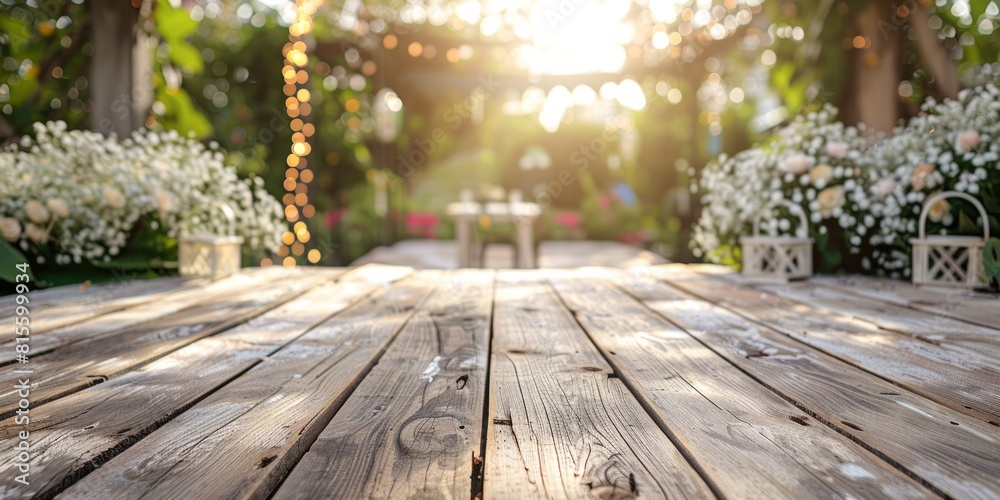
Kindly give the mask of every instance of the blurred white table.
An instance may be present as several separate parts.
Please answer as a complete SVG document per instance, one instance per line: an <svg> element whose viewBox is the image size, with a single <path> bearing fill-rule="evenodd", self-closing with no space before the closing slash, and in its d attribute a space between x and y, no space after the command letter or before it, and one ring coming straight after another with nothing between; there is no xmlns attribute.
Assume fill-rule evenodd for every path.
<svg viewBox="0 0 1000 500"><path fill-rule="evenodd" d="M491 221L513 223L516 231L517 259L517 267L524 269L536 268L533 233L534 221L541 215L541 206L535 203L523 202L518 192L511 192L511 202L489 202L484 205L471 200L471 193L463 192L461 201L449 204L446 212L455 221L458 264L460 268L472 267L473 258L473 225L480 216L489 217Z"/></svg>

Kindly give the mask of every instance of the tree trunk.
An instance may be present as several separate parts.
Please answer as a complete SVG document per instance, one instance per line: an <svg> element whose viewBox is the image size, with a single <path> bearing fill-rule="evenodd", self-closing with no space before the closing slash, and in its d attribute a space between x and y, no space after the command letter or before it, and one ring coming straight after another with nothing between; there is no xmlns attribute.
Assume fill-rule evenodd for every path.
<svg viewBox="0 0 1000 500"><path fill-rule="evenodd" d="M90 82L92 107L91 112L92 128L106 135L117 134L119 138L126 137L135 129L143 125L145 116L137 120L135 96L147 93L145 88L137 91L137 68L133 57L136 44L136 34L139 11L131 2L120 0L90 0L89 4L93 27L94 56L91 61Z"/></svg>
<svg viewBox="0 0 1000 500"><path fill-rule="evenodd" d="M911 2L910 26L916 36L916 43L921 56L921 61L933 79L932 83L936 98L940 99L948 97L955 98L961 87L956 63L950 56L938 37L938 32L929 27L929 15L927 8L916 2Z"/></svg>
<svg viewBox="0 0 1000 500"><path fill-rule="evenodd" d="M880 27L894 12L894 6L888 2L880 1L871 1L855 19L856 36L864 37L866 47L852 49L855 53L853 64L853 113L859 123L866 124L870 132L891 132L900 118L899 99L897 92L897 86L901 80L900 67L900 31L886 31Z"/></svg>

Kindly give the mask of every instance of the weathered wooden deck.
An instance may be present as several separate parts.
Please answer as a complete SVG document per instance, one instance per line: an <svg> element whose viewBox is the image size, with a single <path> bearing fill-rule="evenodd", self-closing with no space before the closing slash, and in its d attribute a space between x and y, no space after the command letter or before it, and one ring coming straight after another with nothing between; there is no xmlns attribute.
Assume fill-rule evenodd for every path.
<svg viewBox="0 0 1000 500"><path fill-rule="evenodd" d="M1000 494L1000 301L995 295L930 290L867 278L821 278L791 285L752 287L714 267L667 265L632 269L414 271L406 267L368 266L355 269L257 269L217 281L173 279L32 293L31 298L31 358L27 364L15 361L13 328L4 329L0 357L7 370L31 369L30 425L15 423L19 400L13 381L2 389L3 497L122 498L619 498L835 498L924 497L997 498ZM14 447L22 430L30 430L30 485L15 483ZM12 322L12 300L0 299L4 321Z"/></svg>

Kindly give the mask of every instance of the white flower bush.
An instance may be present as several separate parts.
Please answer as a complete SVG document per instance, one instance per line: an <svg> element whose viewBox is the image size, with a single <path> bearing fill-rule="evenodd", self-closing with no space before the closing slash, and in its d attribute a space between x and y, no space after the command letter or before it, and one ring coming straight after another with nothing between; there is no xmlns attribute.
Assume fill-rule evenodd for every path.
<svg viewBox="0 0 1000 500"><path fill-rule="evenodd" d="M44 263L45 249L50 250L57 264L79 263L85 261L109 261L124 251L138 225L144 224L173 238L186 233L222 233L228 228L224 217L214 206L215 202L228 204L237 215L235 231L245 238L245 247L252 252L268 252L277 246L283 231L281 205L263 189L262 178L239 180L235 168L225 165L222 153L171 131L164 132L138 131L122 142L90 131L68 131L64 122L35 123L35 138L23 138L20 146L0 152L0 174L6 181L0 188L0 235Z"/></svg>
<svg viewBox="0 0 1000 500"><path fill-rule="evenodd" d="M916 236L919 215L927 198L940 191L952 190L970 194L983 202L995 228L1000 214L1000 99L1000 90L993 83L980 87L963 90L957 99L938 103L931 99L923 105L921 113L882 144L879 177L868 194L871 201L870 213L878 222L872 239L875 259L882 271L899 278L910 274L910 253L908 240ZM950 226L954 232L957 212L946 199L929 208L928 227L935 232L941 232ZM970 220L981 228L982 223L974 211L969 210Z"/></svg>
<svg viewBox="0 0 1000 500"><path fill-rule="evenodd" d="M739 237L750 233L753 220L772 202L785 199L799 204L809 216L811 236L826 239L827 227L823 221L835 221L843 227L854 227L858 222L855 214L861 204L858 194L864 194L867 186L869 141L856 128L846 127L836 119L838 111L830 105L820 110L797 118L765 144L729 157L724 156L706 168L701 179L702 213L694 231L692 242L694 254L713 262L736 263L735 249ZM760 230L772 233L790 233L794 228L793 219L786 214L766 213ZM867 231L859 228L862 235Z"/></svg>
<svg viewBox="0 0 1000 500"><path fill-rule="evenodd" d="M695 254L713 262L736 264L734 249L740 235L749 234L753 218L772 200L786 199L804 206L812 224L810 230L829 270L841 269L839 248L845 248L858 264L845 269L875 272L901 278L910 275L910 238L915 237L924 200L940 191L953 190L967 193L983 201L995 230L1000 223L1000 89L990 84L961 92L957 100L927 101L919 115L886 139L867 139L861 130L838 123L832 107L798 118L764 144L707 166L701 181L703 210L691 240ZM940 201L929 209L930 229L937 232L957 226L957 210L947 201ZM780 214L767 230L787 231L792 227L788 216ZM981 227L971 208L967 217Z"/></svg>

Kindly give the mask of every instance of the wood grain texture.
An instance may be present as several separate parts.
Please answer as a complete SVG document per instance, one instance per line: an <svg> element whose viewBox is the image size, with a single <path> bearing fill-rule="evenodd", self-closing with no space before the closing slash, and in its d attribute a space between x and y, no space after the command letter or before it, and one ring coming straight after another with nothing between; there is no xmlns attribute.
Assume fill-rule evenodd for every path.
<svg viewBox="0 0 1000 500"><path fill-rule="evenodd" d="M193 306L244 290L269 286L282 270L278 268L271 268L266 270L249 273L242 273L213 282L206 282L204 286L181 289L158 299L119 310L82 322L42 333L33 330L30 342L32 361L53 350L82 340L92 340L101 336L113 334L125 329L153 321ZM14 361L16 340L0 345L0 364L7 364ZM32 318L36 321L47 316L46 311L32 311Z"/></svg>
<svg viewBox="0 0 1000 500"><path fill-rule="evenodd" d="M862 276L834 277L816 276L811 281L818 284L834 287L857 296L902 306L913 309L993 328L1000 326L1000 295L996 294L954 289L920 287L902 281Z"/></svg>
<svg viewBox="0 0 1000 500"><path fill-rule="evenodd" d="M73 307L85 304L93 304L105 301L124 298L145 293L150 289L165 289L189 286L199 286L205 283L205 279L195 278L167 277L148 280L125 280L94 284L85 283L65 285L44 289L30 291L29 294L32 299L32 304L39 307L66 306ZM5 308L15 303L14 296L0 297L0 307ZM8 311L4 311L4 315L8 315Z"/></svg>
<svg viewBox="0 0 1000 500"><path fill-rule="evenodd" d="M963 354L980 358L987 362L1000 364L997 354L1000 350L1000 330L882 302L847 293L839 289L806 282L756 287L784 298L828 311L871 323L882 329L899 332L929 343L958 351ZM1000 327L1000 313L998 313L998 322L993 326ZM996 308L1000 312L1000 302Z"/></svg>
<svg viewBox="0 0 1000 500"><path fill-rule="evenodd" d="M200 340L133 372L43 406L31 414L38 427L32 431L34 451L41 458L33 464L30 488L17 487L16 494L48 496L59 491L127 448L216 389L225 384L330 316L342 310L379 286L400 276L384 275L384 279L373 279L362 270L348 275L338 282L319 286L257 318L213 337ZM6 442L14 442L12 433L19 431L7 420L0 434ZM0 485L0 498L10 493Z"/></svg>
<svg viewBox="0 0 1000 500"><path fill-rule="evenodd" d="M708 498L714 495L629 392L538 272L527 273L506 271L499 274L496 291L490 375L490 398L483 498L506 499L549 498Z"/></svg>
<svg viewBox="0 0 1000 500"><path fill-rule="evenodd" d="M596 280L552 277L555 288L617 372L658 423L683 450L713 488L726 497L740 498L924 497L927 491L853 442L825 426L802 426L793 420L802 417L802 411L759 384L680 329L673 326L613 286Z"/></svg>
<svg viewBox="0 0 1000 500"><path fill-rule="evenodd" d="M659 277L676 286L703 299L708 299L753 321L770 327L799 341L955 410L988 422L1000 422L1000 398L994 385L1000 372L997 367L978 358L953 351L894 332L881 329L869 323L830 313L759 290L741 286L674 267L660 272Z"/></svg>
<svg viewBox="0 0 1000 500"><path fill-rule="evenodd" d="M208 280L197 278L164 278L160 279L137 281L125 281L89 286L75 285L68 287L60 287L59 293L46 294L47 291L32 291L27 294L32 318L31 331L33 336L98 316L130 307L162 299L183 290L196 289L208 283ZM4 297L0 309L0 323L13 321L14 311L12 297ZM13 330L5 330L0 333L0 342L8 342L15 337Z"/></svg>
<svg viewBox="0 0 1000 500"><path fill-rule="evenodd" d="M418 273L387 289L382 289L311 330L141 441L66 491L65 498L136 498L142 496L153 498L266 498L278 482L299 459L359 381L368 372L390 340L437 284L432 271Z"/></svg>
<svg viewBox="0 0 1000 500"><path fill-rule="evenodd" d="M751 322L736 314L661 283L630 279L620 284L624 289L669 320L681 327L735 365L844 434L851 436L945 494L957 498L985 497L1000 489L1000 429L931 401L842 362L771 329ZM803 414L796 422L802 425L824 425Z"/></svg>
<svg viewBox="0 0 1000 500"><path fill-rule="evenodd" d="M482 424L485 400L490 318L493 290L493 271L459 270L445 275L442 287L416 313L369 374L361 383L274 495L274 499L339 497L344 498L469 498L472 492L474 465L481 458Z"/></svg>
<svg viewBox="0 0 1000 500"><path fill-rule="evenodd" d="M329 275L324 273L297 273L287 275L289 280L276 283L272 281L255 287L222 296L157 320L110 334L82 340L31 360L31 368L34 372L31 381L32 406L36 407L58 398L108 380L125 372L142 366L186 345L229 328L267 311L318 284L329 280ZM1 392L0 418L5 418L13 414L17 404L12 387Z"/></svg>

